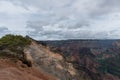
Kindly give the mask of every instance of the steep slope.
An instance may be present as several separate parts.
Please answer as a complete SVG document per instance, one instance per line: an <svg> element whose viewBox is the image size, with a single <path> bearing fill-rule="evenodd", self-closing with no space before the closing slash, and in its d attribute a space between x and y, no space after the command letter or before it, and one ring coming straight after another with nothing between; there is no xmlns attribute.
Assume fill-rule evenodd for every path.
<svg viewBox="0 0 120 80"><path fill-rule="evenodd" d="M45 76L41 73L34 67L28 67L20 61L19 60L7 59L0 59L0 80L48 80L47 76Z"/></svg>
<svg viewBox="0 0 120 80"><path fill-rule="evenodd" d="M120 80L120 70L119 72L120 66L120 40L65 40L61 41L46 41L47 45L52 46L50 47L52 51L61 51L68 61L72 62L74 64L74 68L76 68L79 72L80 76L84 78L84 80L116 80Z"/></svg>
<svg viewBox="0 0 120 80"><path fill-rule="evenodd" d="M75 68L74 68L72 63L68 63L63 57L62 55L58 53L54 53L49 50L50 49L40 44L39 45L34 41L31 42L33 43L29 46L25 48L24 52L25 54L29 54L32 58L32 63L36 63L34 64L40 69L38 70L44 71L42 72L53 76L56 77L57 80L81 80L78 73ZM49 79L52 80L54 79Z"/></svg>
<svg viewBox="0 0 120 80"><path fill-rule="evenodd" d="M11 79L18 79L15 77L17 77L21 80L21 79L26 80L81 80L81 76L80 78L79 75L76 69L75 69L73 64L69 62L67 62L65 58L59 53L51 52L47 46L43 46L43 44L39 44L34 40L28 37L27 38L25 37L14 35L7 35L0 39L0 53L1 63L3 63L0 68L1 72L0 71L2 80ZM10 74L12 75L7 75ZM5 77L6 75L6 79Z"/></svg>
<svg viewBox="0 0 120 80"><path fill-rule="evenodd" d="M50 77L48 76L50 75L44 74L36 67L34 66L30 66L33 65L30 60L26 59L28 58L31 57L23 52L23 51L25 47L25 46L29 46L31 43L32 42L28 39L24 37L20 36L11 35L8 35L4 36L4 37L0 39L0 80L49 80ZM52 79L55 80L57 79Z"/></svg>

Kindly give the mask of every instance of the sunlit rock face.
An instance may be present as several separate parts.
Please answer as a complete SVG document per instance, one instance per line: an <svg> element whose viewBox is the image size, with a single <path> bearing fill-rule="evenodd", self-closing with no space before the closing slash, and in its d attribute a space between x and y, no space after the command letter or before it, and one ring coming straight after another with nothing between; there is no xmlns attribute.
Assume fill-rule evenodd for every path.
<svg viewBox="0 0 120 80"><path fill-rule="evenodd" d="M46 47L40 44L37 44L34 40L31 45L25 48L25 54L27 51L27 54L30 54L32 58L33 59L29 59L33 61L31 62L36 64L35 65L41 70L43 70L43 72L53 76L57 78L59 80L69 80L67 79L72 80L78 80L80 79L78 75L79 75L77 70L75 69L73 64L72 63L68 63L63 56L59 53L55 53L50 51L49 48Z"/></svg>

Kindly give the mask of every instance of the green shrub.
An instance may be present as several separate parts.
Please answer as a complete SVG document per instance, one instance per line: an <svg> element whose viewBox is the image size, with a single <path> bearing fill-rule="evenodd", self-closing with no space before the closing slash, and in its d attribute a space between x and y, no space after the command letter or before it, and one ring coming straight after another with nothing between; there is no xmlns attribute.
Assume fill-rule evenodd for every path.
<svg viewBox="0 0 120 80"><path fill-rule="evenodd" d="M30 44L31 42L32 41L28 38L18 35L13 35L9 34L4 36L0 39L0 48L1 52L0 50L0 55L4 55L5 56L9 54L9 55L14 56L19 58L23 58L24 54L23 51L24 47ZM2 51L4 54L1 54Z"/></svg>
<svg viewBox="0 0 120 80"><path fill-rule="evenodd" d="M25 46L30 44L31 42L32 41L27 38L19 35L13 35L9 34L5 36L3 36L0 40L0 49L6 49L4 48L11 49L19 47L25 47Z"/></svg>

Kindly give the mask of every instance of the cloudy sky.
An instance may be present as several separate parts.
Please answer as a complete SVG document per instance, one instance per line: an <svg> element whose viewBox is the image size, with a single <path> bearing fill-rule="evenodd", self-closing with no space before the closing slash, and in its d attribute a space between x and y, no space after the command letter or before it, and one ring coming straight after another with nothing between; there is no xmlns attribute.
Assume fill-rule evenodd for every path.
<svg viewBox="0 0 120 80"><path fill-rule="evenodd" d="M28 35L35 39L41 40L45 40L64 39L120 39L120 0L0 0L0 36L2 36L9 33L14 34Z"/></svg>

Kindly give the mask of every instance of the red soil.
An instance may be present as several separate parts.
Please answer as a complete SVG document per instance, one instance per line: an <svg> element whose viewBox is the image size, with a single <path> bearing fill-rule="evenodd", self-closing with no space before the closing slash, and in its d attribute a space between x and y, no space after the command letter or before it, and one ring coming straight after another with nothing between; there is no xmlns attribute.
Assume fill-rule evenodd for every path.
<svg viewBox="0 0 120 80"><path fill-rule="evenodd" d="M17 60L5 59L0 59L0 80L48 80L48 78L43 74L39 72L36 68L32 67L28 67L24 64L22 64L22 62Z"/></svg>

